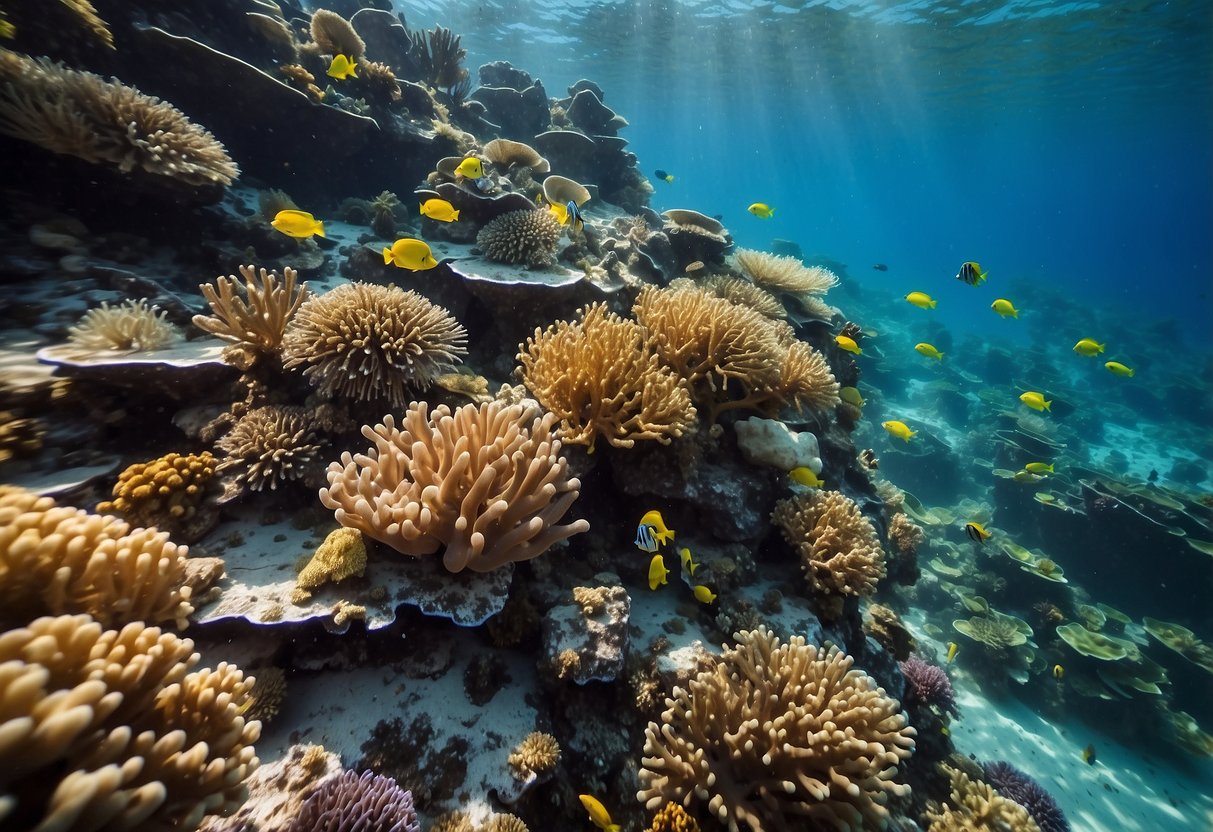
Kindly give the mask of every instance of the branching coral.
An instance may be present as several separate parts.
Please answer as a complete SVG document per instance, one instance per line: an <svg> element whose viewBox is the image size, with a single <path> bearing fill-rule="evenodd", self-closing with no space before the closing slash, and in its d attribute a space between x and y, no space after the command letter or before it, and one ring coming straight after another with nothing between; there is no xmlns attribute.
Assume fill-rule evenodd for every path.
<svg viewBox="0 0 1213 832"><path fill-rule="evenodd" d="M73 830L126 829L159 830L195 828L205 814L231 812L246 798L244 781L259 765L252 745L259 737L261 723L247 722L240 714L252 684L237 668L226 663L190 672L199 659L191 642L135 621L119 631L107 630L86 615L39 619L0 635L0 820L7 828Z"/></svg>
<svg viewBox="0 0 1213 832"><path fill-rule="evenodd" d="M149 307L146 299L128 300L116 307L104 302L98 307L88 310L78 323L69 329L69 339L72 343L86 348L103 350L142 351L161 349L171 345L179 336L176 328L165 320L165 312Z"/></svg>
<svg viewBox="0 0 1213 832"><path fill-rule="evenodd" d="M637 440L654 440L666 444L694 426L696 413L685 382L664 366L640 326L608 312L604 303L595 304L583 310L577 323L558 322L544 331L538 330L520 349L521 375L527 387L545 408L561 419L560 437L564 443L589 445L591 451L599 434L614 446L631 448Z"/></svg>
<svg viewBox="0 0 1213 832"><path fill-rule="evenodd" d="M279 484L304 477L308 466L316 462L321 445L317 442L310 411L304 407L270 405L256 408L241 416L229 432L215 444L228 457L217 466L219 473L238 469L237 480L252 490L276 490Z"/></svg>
<svg viewBox="0 0 1213 832"><path fill-rule="evenodd" d="M54 153L71 155L92 163L107 163L125 173L136 170L176 180L189 185L231 184L240 172L222 145L211 133L195 124L172 105L115 81L106 81L96 74L72 70L47 60L22 59L22 71L6 76L0 91L0 132L38 145Z"/></svg>
<svg viewBox="0 0 1213 832"><path fill-rule="evenodd" d="M502 214L485 225L477 235L477 245L488 259L507 264L523 264L532 269L544 268L554 263L556 256L556 246L561 234L561 226L551 211L523 209Z"/></svg>
<svg viewBox="0 0 1213 832"><path fill-rule="evenodd" d="M305 301L287 327L281 351L285 368L305 367L304 374L325 397L339 396L359 400L385 400L397 408L408 402L410 389L426 389L436 376L449 371L460 355L465 354L466 330L442 308L413 291L358 282L345 284Z"/></svg>
<svg viewBox="0 0 1213 832"><path fill-rule="evenodd" d="M747 827L752 832L786 832L809 828L881 828L890 817L884 805L890 797L909 794L909 786L894 783L898 765L913 753L915 730L907 725L898 703L865 674L852 668L853 659L836 648L821 649L796 636L786 643L762 628L736 634L737 645L725 650L717 667L699 673L686 689L675 687L659 723L648 724L638 797L652 811L668 801L685 805L698 800L731 832Z"/></svg>
<svg viewBox="0 0 1213 832"><path fill-rule="evenodd" d="M426 402L411 404L399 430L389 414L380 425L363 427L362 433L374 446L365 454L345 454L328 468L329 486L320 490L321 503L335 511L337 521L412 557L431 555L444 545L443 563L449 571L490 571L511 562L534 558L558 542L589 528L587 520L557 525L579 494L580 481L567 475L567 463L560 453L560 442L551 435L555 417L546 413L541 419L530 409L494 401L477 406L467 405L453 412L440 405L430 417Z"/></svg>
<svg viewBox="0 0 1213 832"><path fill-rule="evenodd" d="M682 806L676 803L667 803L658 811L646 832L700 832L700 827L697 821L691 816L686 811Z"/></svg>
<svg viewBox="0 0 1213 832"><path fill-rule="evenodd" d="M513 749L508 758L509 766L517 778L521 779L550 777L561 759L561 749L555 737L544 732L533 732L528 735Z"/></svg>
<svg viewBox="0 0 1213 832"><path fill-rule="evenodd" d="M982 765L983 779L1003 797L1013 801L1024 808L1040 828L1042 832L1069 832L1070 825L1059 805L1049 792L1035 779L1006 762L999 761Z"/></svg>
<svg viewBox="0 0 1213 832"><path fill-rule="evenodd" d="M753 309L766 317L774 319L782 319L787 317L787 313L781 302L772 294L747 281L731 277L714 277L704 282L703 287L713 294L736 304Z"/></svg>
<svg viewBox="0 0 1213 832"><path fill-rule="evenodd" d="M421 79L435 88L450 89L459 85L468 78L468 71L461 66L467 51L460 46L461 37L453 34L449 29L439 26L429 31L415 31L410 33L410 58L420 69Z"/></svg>
<svg viewBox="0 0 1213 832"><path fill-rule="evenodd" d="M201 533L195 525L209 526L211 518L198 516L207 510L208 484L216 472L217 460L208 452L184 455L172 453L148 462L131 464L122 472L112 490L112 499L98 504L97 511L104 513L117 513L136 526L153 527L179 533L187 538L197 538Z"/></svg>
<svg viewBox="0 0 1213 832"><path fill-rule="evenodd" d="M284 268L283 277L262 267L258 272L253 265L240 265L239 270L244 282L244 298L238 290L238 278L233 275L218 277L214 284L201 284L199 288L210 306L214 316L194 315L193 322L199 328L226 341L244 345L256 351L275 352L280 349L287 325L309 295L306 282L296 287L297 272L289 267Z"/></svg>
<svg viewBox="0 0 1213 832"><path fill-rule="evenodd" d="M963 772L957 769L946 768L951 780L951 795L948 802L938 809L927 811L928 832L1040 832L1040 828L1032 819L1026 810L1014 802L1001 796L985 782L972 780Z"/></svg>
<svg viewBox="0 0 1213 832"><path fill-rule="evenodd" d="M838 284L838 277L831 272L821 267L807 267L796 257L775 255L740 248L734 256L739 269L757 285L767 290L798 295L821 295Z"/></svg>
<svg viewBox="0 0 1213 832"><path fill-rule="evenodd" d="M806 343L796 340L788 348L783 358L779 383L774 390L755 392L751 394L755 407L773 400L785 403L799 413L828 411L839 403L839 393L840 387L823 356Z"/></svg>
<svg viewBox="0 0 1213 832"><path fill-rule="evenodd" d="M368 771L359 774L354 771L347 771L322 783L307 799L286 832L349 832L353 830L374 830L378 832L420 832L420 826L414 806L412 793L400 787L394 779Z"/></svg>
<svg viewBox="0 0 1213 832"><path fill-rule="evenodd" d="M324 9L316 9L311 18L310 26L312 38L323 53L333 56L340 54L345 56L354 63L365 54L365 43L347 20L337 13Z"/></svg>

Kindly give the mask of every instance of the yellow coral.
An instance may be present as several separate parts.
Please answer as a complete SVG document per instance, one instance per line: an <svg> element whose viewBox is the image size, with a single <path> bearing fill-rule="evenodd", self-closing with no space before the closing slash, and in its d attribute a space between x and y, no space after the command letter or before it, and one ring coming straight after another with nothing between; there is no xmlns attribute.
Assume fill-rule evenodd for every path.
<svg viewBox="0 0 1213 832"><path fill-rule="evenodd" d="M293 598L296 602L310 598L311 591L327 583L335 583L350 577L361 577L365 572L367 560L367 549L360 530L349 528L339 528L329 533L297 578L296 593Z"/></svg>
<svg viewBox="0 0 1213 832"><path fill-rule="evenodd" d="M527 779L533 775L539 777L550 776L558 764L561 756L561 749L555 737L544 732L532 732L517 745L508 757L508 763L515 776L521 779Z"/></svg>
<svg viewBox="0 0 1213 832"><path fill-rule="evenodd" d="M682 806L676 803L666 803L657 813L647 831L648 832L700 832L700 827L697 821L691 816L686 811Z"/></svg>
<svg viewBox="0 0 1213 832"><path fill-rule="evenodd" d="M1024 807L999 795L991 786L981 780L973 781L962 771L944 766L951 779L951 795L949 801L937 809L928 810L926 814L929 823L928 832L1040 832L1040 828Z"/></svg>
<svg viewBox="0 0 1213 832"><path fill-rule="evenodd" d="M149 462L133 464L122 472L112 490L112 499L98 504L97 511L105 513L120 513L135 526L156 527L172 531L186 528L201 509L207 496L207 485L216 472L216 459L208 452L185 455L171 453Z"/></svg>

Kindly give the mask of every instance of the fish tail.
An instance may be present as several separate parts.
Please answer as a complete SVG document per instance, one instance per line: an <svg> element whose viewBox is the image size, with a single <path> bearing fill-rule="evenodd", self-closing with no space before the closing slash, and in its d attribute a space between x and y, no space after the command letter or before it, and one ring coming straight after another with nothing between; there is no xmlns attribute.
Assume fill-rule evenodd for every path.
<svg viewBox="0 0 1213 832"><path fill-rule="evenodd" d="M453 221L457 221L459 220L460 210L457 209L452 212Z"/></svg>
<svg viewBox="0 0 1213 832"><path fill-rule="evenodd" d="M425 214L424 207L421 205L419 205L419 215L420 215L424 216Z"/></svg>
<svg viewBox="0 0 1213 832"><path fill-rule="evenodd" d="M1130 368L1128 371L1127 375L1131 378L1135 376L1135 370Z"/></svg>
<svg viewBox="0 0 1213 832"><path fill-rule="evenodd" d="M388 265L392 263L392 253L390 248L385 247L383 250L384 264Z"/></svg>
<svg viewBox="0 0 1213 832"><path fill-rule="evenodd" d="M929 301L928 305L930 309L935 309L937 305L937 301L936 300L933 300Z"/></svg>
<svg viewBox="0 0 1213 832"><path fill-rule="evenodd" d="M323 222L319 220L316 224L314 231L316 235L322 238L326 236Z"/></svg>
<svg viewBox="0 0 1213 832"><path fill-rule="evenodd" d="M1051 411L1051 400L1042 400L1044 409Z"/></svg>

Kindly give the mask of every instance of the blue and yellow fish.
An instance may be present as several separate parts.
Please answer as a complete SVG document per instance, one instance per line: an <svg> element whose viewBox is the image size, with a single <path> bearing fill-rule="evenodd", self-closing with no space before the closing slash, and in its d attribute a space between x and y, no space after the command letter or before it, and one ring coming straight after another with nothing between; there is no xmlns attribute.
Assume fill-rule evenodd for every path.
<svg viewBox="0 0 1213 832"><path fill-rule="evenodd" d="M981 266L977 262L971 261L967 261L962 264L955 278L969 285L974 286L979 284L987 279L988 273L981 270Z"/></svg>

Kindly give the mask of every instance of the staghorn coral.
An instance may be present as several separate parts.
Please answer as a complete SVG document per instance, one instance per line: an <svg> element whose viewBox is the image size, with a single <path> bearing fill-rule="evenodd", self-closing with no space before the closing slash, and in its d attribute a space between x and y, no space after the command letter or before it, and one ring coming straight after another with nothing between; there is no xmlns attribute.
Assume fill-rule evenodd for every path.
<svg viewBox="0 0 1213 832"><path fill-rule="evenodd" d="M13 829L98 830L138 829L153 832L194 829L206 814L232 812L246 797L244 781L259 766L253 746L260 734L260 722L247 722L240 714L253 684L234 665L190 671L198 661L192 642L135 621L119 631L105 629L86 615L41 618L0 636L0 822Z"/></svg>
<svg viewBox="0 0 1213 832"><path fill-rule="evenodd" d="M637 440L653 440L666 444L694 426L696 413L685 381L660 364L659 357L637 323L611 314L604 303L596 303L582 310L576 323L560 321L543 331L538 330L520 349L521 378L542 405L561 420L560 436L563 443L587 445L592 452L599 434L616 447L632 448Z"/></svg>
<svg viewBox="0 0 1213 832"><path fill-rule="evenodd" d="M768 318L783 319L787 317L786 309L775 296L750 282L739 278L717 276L709 279L702 284L705 289L715 295L738 305L751 308ZM687 272L692 271L691 266L687 266ZM698 268L702 268L701 262Z"/></svg>
<svg viewBox="0 0 1213 832"><path fill-rule="evenodd" d="M951 780L951 796L945 804L937 809L927 810L926 817L929 822L928 832L1040 832L1040 828L1032 819L1026 810L1014 802L999 795L985 782L972 780L962 771L944 766Z"/></svg>
<svg viewBox="0 0 1213 832"><path fill-rule="evenodd" d="M739 269L757 285L770 291L783 292L795 295L822 295L838 284L838 277L828 270L820 267L807 267L796 257L774 255L747 249L739 249L734 256Z"/></svg>
<svg viewBox="0 0 1213 832"><path fill-rule="evenodd" d="M781 528L784 538L799 554L811 590L822 600L831 603L826 615L841 613L841 602L845 596L867 596L874 592L879 581L885 574L884 554L874 528L854 502L839 492L815 491L796 495L777 503L771 519Z"/></svg>
<svg viewBox="0 0 1213 832"><path fill-rule="evenodd" d="M339 396L364 401L385 400L396 408L408 402L410 388L426 389L436 376L449 371L465 352L466 331L448 312L415 292L393 287L353 282L306 300L288 325L282 345L283 366L289 369L303 367L306 378L326 397Z"/></svg>
<svg viewBox="0 0 1213 832"><path fill-rule="evenodd" d="M443 404L430 415L425 401L410 404L401 430L389 415L376 427L364 426L361 433L374 444L366 454L345 454L328 468L329 486L320 490L321 503L334 510L338 521L409 556L427 556L444 546L443 563L448 571L490 571L511 562L534 558L558 542L589 528L587 520L557 525L579 494L580 481L567 475L567 463L560 453L560 442L552 437L554 415L537 416L534 409L495 401L451 410Z"/></svg>
<svg viewBox="0 0 1213 832"><path fill-rule="evenodd" d="M195 315L192 322L199 328L224 340L262 352L277 352L280 348L287 325L309 295L307 283L300 284L296 290L296 270L285 266L283 277L279 277L276 271L256 270L252 264L239 266L240 275L244 280L244 298L238 290L238 279L235 275L219 276L214 284L201 284L199 288L212 310L213 316ZM274 191L287 201L290 197Z"/></svg>
<svg viewBox="0 0 1213 832"><path fill-rule="evenodd" d="M316 9L312 14L310 25L312 39L324 54L332 56L339 54L346 56L351 62L357 62L365 53L365 44L349 22L339 14L325 9Z"/></svg>
<svg viewBox="0 0 1213 832"><path fill-rule="evenodd" d="M551 211L524 209L502 214L485 225L477 235L476 244L488 259L498 262L517 265L525 264L529 269L539 269L552 265L556 259L556 247L561 235L561 226Z"/></svg>
<svg viewBox="0 0 1213 832"><path fill-rule="evenodd" d="M44 614L87 613L106 626L141 620L151 622L173 621L182 628L188 624L191 590L184 586L188 549L171 544L167 534L153 529L132 529L121 520L56 505L53 499L12 487L0 486L0 622L8 624L24 623Z"/></svg>
<svg viewBox="0 0 1213 832"><path fill-rule="evenodd" d="M528 735L513 749L508 758L508 764L516 778L523 780L533 777L543 779L550 777L559 763L561 755L561 748L555 737L544 732L533 732Z"/></svg>
<svg viewBox="0 0 1213 832"><path fill-rule="evenodd" d="M1024 808L1043 832L1070 832L1070 825L1059 805L1049 792L1035 779L1006 762L1001 761L982 765L983 779L1003 797L1013 801Z"/></svg>
<svg viewBox="0 0 1213 832"><path fill-rule="evenodd" d="M0 132L36 144L53 153L75 156L89 162L110 164L125 174L135 170L194 186L214 184L230 185L240 172L222 145L211 133L195 124L173 106L117 81L107 81L95 74L68 69L47 59L21 59L21 70L14 74L5 73L0 90Z"/></svg>
<svg viewBox="0 0 1213 832"><path fill-rule="evenodd" d="M913 753L915 730L907 724L899 706L867 675L852 668L854 659L835 648L821 649L797 636L786 642L764 629L736 634L737 645L724 651L719 663L690 681L687 689L675 687L660 720L647 726L638 797L650 811L669 801L687 806L696 800L732 832L746 827L753 832L786 832L808 828L881 828L890 817L884 805L891 796L907 796L910 787L893 782L899 764Z"/></svg>
<svg viewBox="0 0 1213 832"><path fill-rule="evenodd" d="M646 832L700 832L700 827L697 821L680 805L676 803L666 803L657 813Z"/></svg>
<svg viewBox="0 0 1213 832"><path fill-rule="evenodd" d="M118 513L137 527L155 527L196 539L205 531L213 519L207 501L208 484L216 472L216 459L208 452L185 455L171 453L149 462L132 464L121 473L112 490L112 499L98 504L97 511L103 513Z"/></svg>
<svg viewBox="0 0 1213 832"><path fill-rule="evenodd" d="M180 336L176 328L165 320L165 312L149 306L146 299L128 300L117 306L111 306L106 302L87 311L80 321L69 329L69 339L72 343L82 347L101 350L144 351L162 349L172 344Z"/></svg>
<svg viewBox="0 0 1213 832"><path fill-rule="evenodd" d="M930 664L917 655L913 655L898 664L907 682L907 696L913 696L921 704L936 709L941 713L956 714L956 708L954 694L950 679L944 669L936 665Z"/></svg>
<svg viewBox="0 0 1213 832"><path fill-rule="evenodd" d="M237 469L237 481L257 492L267 488L275 491L279 484L304 477L309 466L316 463L322 446L316 442L315 427L310 410L302 407L269 405L250 410L238 419L230 431L216 443L216 447L228 456L216 469L220 474Z"/></svg>
<svg viewBox="0 0 1213 832"><path fill-rule="evenodd" d="M412 793L400 787L394 779L367 771L362 772L346 771L321 783L304 802L300 811L284 832L351 832L355 830L373 830L377 832L420 832L420 826L414 806Z"/></svg>

